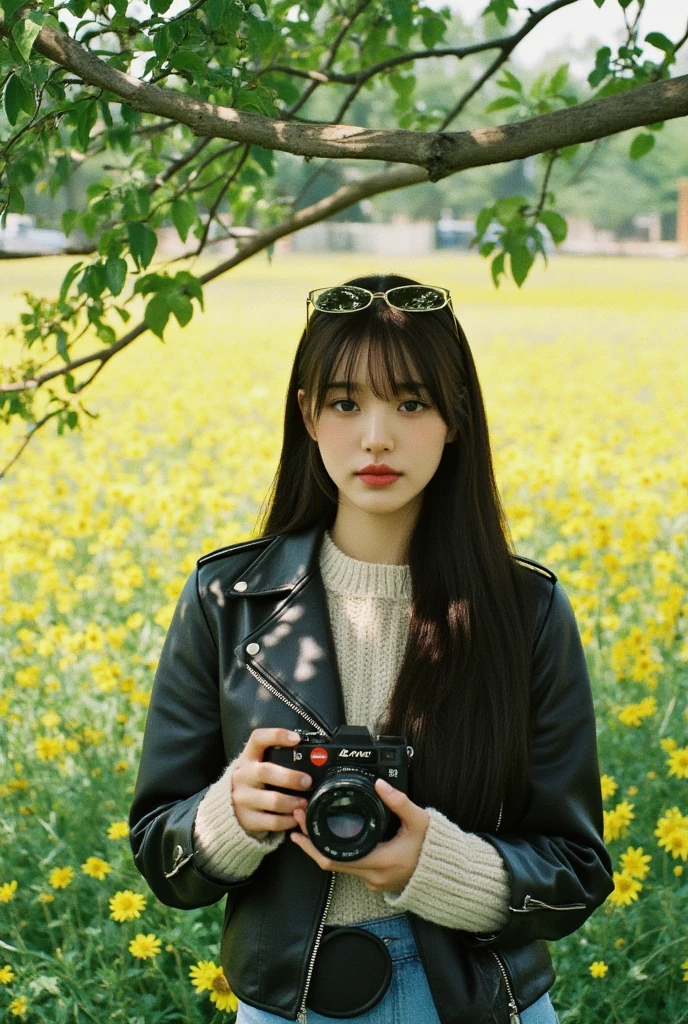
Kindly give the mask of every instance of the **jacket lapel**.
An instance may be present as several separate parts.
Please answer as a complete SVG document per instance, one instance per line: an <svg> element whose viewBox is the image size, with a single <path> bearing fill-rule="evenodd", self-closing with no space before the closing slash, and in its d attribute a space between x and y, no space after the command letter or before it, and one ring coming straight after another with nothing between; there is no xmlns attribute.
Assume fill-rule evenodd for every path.
<svg viewBox="0 0 688 1024"><path fill-rule="evenodd" d="M304 530L291 534L279 534L241 575L246 587L242 589L242 598L261 597L286 591L286 597L270 615L234 648L234 653L240 663L253 669L284 696L306 712L331 734L346 721L343 696L325 591L319 567L318 558L326 524L324 518Z"/></svg>

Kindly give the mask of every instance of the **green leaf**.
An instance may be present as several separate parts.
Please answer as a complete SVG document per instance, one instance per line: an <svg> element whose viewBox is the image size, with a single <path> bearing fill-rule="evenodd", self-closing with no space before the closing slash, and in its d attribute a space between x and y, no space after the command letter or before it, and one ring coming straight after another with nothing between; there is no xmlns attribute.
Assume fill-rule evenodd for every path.
<svg viewBox="0 0 688 1024"><path fill-rule="evenodd" d="M182 49L173 54L169 59L169 64L173 67L189 71L195 74L205 76L207 72L206 62L199 54L189 50Z"/></svg>
<svg viewBox="0 0 688 1024"><path fill-rule="evenodd" d="M520 287L525 280L534 261L534 257L525 244L517 244L511 246L509 251L512 275L516 284Z"/></svg>
<svg viewBox="0 0 688 1024"><path fill-rule="evenodd" d="M5 21L9 24L14 14L23 3L25 3L25 0L4 0L1 6L2 6Z"/></svg>
<svg viewBox="0 0 688 1024"><path fill-rule="evenodd" d="M198 278L187 271L180 271L175 278L175 283L180 286L193 297L197 299L202 310L204 309L202 286Z"/></svg>
<svg viewBox="0 0 688 1024"><path fill-rule="evenodd" d="M632 140L629 150L629 155L632 160L638 160L652 149L655 144L655 136L648 133L641 133Z"/></svg>
<svg viewBox="0 0 688 1024"><path fill-rule="evenodd" d="M78 217L78 211L71 209L67 209L63 211L61 218L61 225L63 232L67 237L73 229Z"/></svg>
<svg viewBox="0 0 688 1024"><path fill-rule="evenodd" d="M171 311L175 316L180 326L184 327L191 319L193 314L193 309L191 301L187 296L177 293L172 293L166 298Z"/></svg>
<svg viewBox="0 0 688 1024"><path fill-rule="evenodd" d="M494 205L494 215L501 223L507 226L510 221L516 217L522 219L519 213L519 208L527 204L527 200L524 196L518 195L503 198L497 201Z"/></svg>
<svg viewBox="0 0 688 1024"><path fill-rule="evenodd" d="M77 138L79 147L82 152L86 152L89 144L90 133L96 122L97 118L97 101L94 99L81 104L77 116Z"/></svg>
<svg viewBox="0 0 688 1024"><path fill-rule="evenodd" d="M125 283L127 271L127 264L124 259L116 257L109 257L105 263L105 272L108 287L112 295L116 295L120 294Z"/></svg>
<svg viewBox="0 0 688 1024"><path fill-rule="evenodd" d="M150 264L157 247L157 236L154 230L144 223L135 221L128 221L126 224L131 254L138 266L145 268Z"/></svg>
<svg viewBox="0 0 688 1024"><path fill-rule="evenodd" d="M552 238L555 243L559 243L565 239L567 234L567 223L564 217L552 210L543 210L540 214L539 219L548 229Z"/></svg>
<svg viewBox="0 0 688 1024"><path fill-rule="evenodd" d="M172 219L181 240L185 243L189 229L196 220L196 210L194 205L191 201L183 199L178 199L172 204L171 211Z"/></svg>
<svg viewBox="0 0 688 1024"><path fill-rule="evenodd" d="M158 28L153 37L153 43L155 52L160 60L165 60L168 56L172 48L172 42L168 28L165 26Z"/></svg>
<svg viewBox="0 0 688 1024"><path fill-rule="evenodd" d="M503 96L492 102L485 107L485 112L490 112L511 107L520 103L520 101L517 97L507 96Z"/></svg>
<svg viewBox="0 0 688 1024"><path fill-rule="evenodd" d="M9 122L12 126L16 123L20 110L26 109L26 103L28 98L33 99L23 82L14 72L9 78L6 85L4 95L4 101L5 111Z"/></svg>
<svg viewBox="0 0 688 1024"><path fill-rule="evenodd" d="M505 68L502 68L503 79L496 83L503 88L518 92L522 92L522 84L518 78Z"/></svg>
<svg viewBox="0 0 688 1024"><path fill-rule="evenodd" d="M14 212L22 214L25 212L25 207L23 194L17 186L11 185L9 189L9 196L8 203L5 209L5 213Z"/></svg>
<svg viewBox="0 0 688 1024"><path fill-rule="evenodd" d="M482 208L479 212L476 219L475 229L478 236L482 235L493 218L494 214L494 206Z"/></svg>
<svg viewBox="0 0 688 1024"><path fill-rule="evenodd" d="M275 171L273 162L274 160L274 154L273 150L267 149L256 145L252 145L250 151L250 157L258 163L269 176L274 176Z"/></svg>
<svg viewBox="0 0 688 1024"><path fill-rule="evenodd" d="M549 90L551 95L558 93L564 86L568 78L569 64L567 63L558 68L550 82Z"/></svg>
<svg viewBox="0 0 688 1024"><path fill-rule="evenodd" d="M496 287L499 287L499 276L505 273L504 268L505 253L501 252L498 256L495 257L491 264L491 272L494 283Z"/></svg>
<svg viewBox="0 0 688 1024"><path fill-rule="evenodd" d="M12 36L19 52L23 60L28 63L30 54L35 40L41 30L42 16L38 23L32 18L28 18L18 22L14 26L12 30ZM34 12L35 15L42 15L43 12Z"/></svg>
<svg viewBox="0 0 688 1024"><path fill-rule="evenodd" d="M437 13L426 8L421 11L423 18L423 23L421 29L421 38L424 45L427 49L432 49L444 36L447 27L443 18Z"/></svg>
<svg viewBox="0 0 688 1024"><path fill-rule="evenodd" d="M145 309L144 318L147 325L155 334L163 340L163 332L170 315L170 309L168 303L168 298L164 295L157 293L148 303Z"/></svg>
<svg viewBox="0 0 688 1024"><path fill-rule="evenodd" d="M645 38L645 42L666 52L673 51L676 45L661 32L650 32Z"/></svg>
<svg viewBox="0 0 688 1024"><path fill-rule="evenodd" d="M594 0L595 3L598 8L601 8L603 5L605 1L606 0Z"/></svg>
<svg viewBox="0 0 688 1024"><path fill-rule="evenodd" d="M83 266L83 261L79 261L69 269L63 280L60 291L60 301L64 302L70 287L82 266Z"/></svg>

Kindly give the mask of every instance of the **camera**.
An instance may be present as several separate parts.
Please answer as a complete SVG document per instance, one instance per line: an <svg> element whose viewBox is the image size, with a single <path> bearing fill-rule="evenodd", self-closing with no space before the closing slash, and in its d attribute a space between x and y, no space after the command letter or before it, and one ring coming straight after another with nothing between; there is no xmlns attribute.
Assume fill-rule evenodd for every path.
<svg viewBox="0 0 688 1024"><path fill-rule="evenodd" d="M325 856L338 861L352 861L363 857L380 842L393 838L401 824L398 816L389 810L374 788L376 779L381 778L404 793L408 792L408 773L413 750L402 736L371 734L366 726L341 725L330 738L324 733L295 729L302 737L296 747L270 746L265 749L264 760L302 771L312 777L312 788L305 794L309 799L306 815L306 826L313 845ZM293 796L293 790L270 785L265 787Z"/></svg>

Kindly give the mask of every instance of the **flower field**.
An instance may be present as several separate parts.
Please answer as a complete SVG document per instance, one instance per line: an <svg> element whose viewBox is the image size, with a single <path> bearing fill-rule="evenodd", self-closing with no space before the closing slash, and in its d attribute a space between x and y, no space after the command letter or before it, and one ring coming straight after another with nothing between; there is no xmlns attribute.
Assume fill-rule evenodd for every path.
<svg viewBox="0 0 688 1024"><path fill-rule="evenodd" d="M257 512L276 467L288 373L304 321L306 291L378 268L448 287L477 362L486 402L499 482L518 552L542 562L558 575L576 611L594 688L606 837L614 865L615 890L580 930L550 946L558 976L551 994L562 1024L677 1024L688 1021L688 449L686 441L688 297L686 261L552 256L548 269L536 267L521 291L509 282L494 291L487 263L475 255L441 252L412 262L353 255L258 257L205 289L206 313L182 330L169 326L164 342L146 334L111 362L82 397L97 419L86 418L82 434L38 434L0 486L0 1019L23 1021L141 1024L232 1021L237 1004L219 964L223 904L184 913L158 903L132 862L127 821L153 673L180 589L201 553L252 536ZM5 261L0 294L6 324L23 308L19 289L56 290L72 259ZM20 435L14 424L0 438L1 464L8 462ZM13 359L3 342L2 362Z"/></svg>

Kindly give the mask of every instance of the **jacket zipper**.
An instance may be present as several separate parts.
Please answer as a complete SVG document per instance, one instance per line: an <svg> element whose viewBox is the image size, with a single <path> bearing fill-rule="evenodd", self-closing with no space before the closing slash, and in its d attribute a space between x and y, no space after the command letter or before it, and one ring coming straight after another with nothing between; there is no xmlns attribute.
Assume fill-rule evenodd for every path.
<svg viewBox="0 0 688 1024"><path fill-rule="evenodd" d="M317 953L324 929L324 925L330 905L336 877L336 871L332 871L329 885L329 889L324 911L321 918L315 943L311 953L306 982L301 1004L297 1018L298 1024L307 1024L307 1017L306 1002ZM319 731L330 736L330 731L308 714L298 705L283 695L280 690L267 680L255 669L247 663L246 666L250 673L278 697L315 727Z"/></svg>
<svg viewBox="0 0 688 1024"><path fill-rule="evenodd" d="M494 950L490 949L489 952L494 956L496 960L504 980L508 995L509 1011L509 1024L520 1024L521 1020L516 1003L514 999L511 987L504 964L500 956Z"/></svg>
<svg viewBox="0 0 688 1024"><path fill-rule="evenodd" d="M510 908L515 912L522 913L540 909L561 910L565 911L579 909L586 909L586 903L575 903L564 905L550 905L531 896L527 893L524 899L524 904L522 908Z"/></svg>
<svg viewBox="0 0 688 1024"><path fill-rule="evenodd" d="M306 1001L309 988L314 967L315 960L320 943L328 910L330 905L336 877L336 871L332 871L329 885L329 889L325 907L320 923L316 940L311 956L305 987L300 1008L298 1013L297 1020L300 1024L307 1024L307 1018Z"/></svg>
<svg viewBox="0 0 688 1024"><path fill-rule="evenodd" d="M330 736L330 732L323 725L308 714L297 704L290 700L279 690L263 676L256 671L252 666L247 663L245 668L267 688L301 716L314 726L318 732L322 732Z"/></svg>

